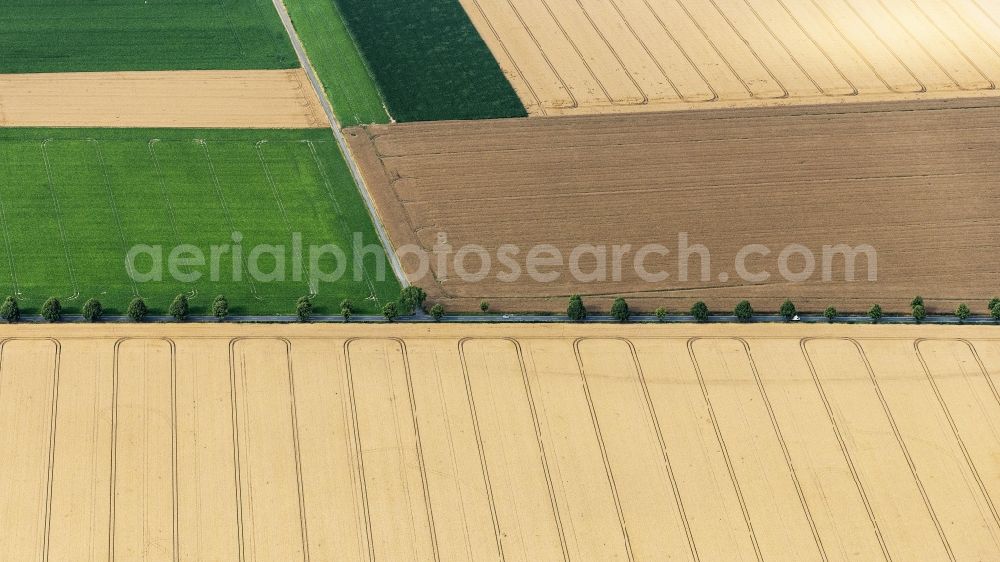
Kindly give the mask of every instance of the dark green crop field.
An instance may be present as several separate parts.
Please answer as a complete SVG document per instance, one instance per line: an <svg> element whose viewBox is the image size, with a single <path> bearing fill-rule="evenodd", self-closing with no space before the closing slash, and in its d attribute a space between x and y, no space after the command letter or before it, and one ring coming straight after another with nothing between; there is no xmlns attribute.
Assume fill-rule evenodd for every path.
<svg viewBox="0 0 1000 562"><path fill-rule="evenodd" d="M489 50L457 0L329 0L336 2L351 32L374 75L392 117L401 122L414 121L516 117L525 116L526 111Z"/></svg>
<svg viewBox="0 0 1000 562"><path fill-rule="evenodd" d="M204 312L217 293L227 296L234 314L292 314L297 298L313 293L317 313L338 313L340 300L350 298L361 312L376 313L381 304L398 297L399 285L388 265L380 278L378 238L356 187L329 130L162 130L0 129L0 296L16 294L24 311L36 311L48 296L58 296L69 311L77 311L88 297L98 298L110 313L122 313L133 296L143 296L153 312L164 313L175 294L189 294L194 314ZM368 249L361 262L354 259L355 236Z"/></svg>
<svg viewBox="0 0 1000 562"><path fill-rule="evenodd" d="M95 71L226 69L273 69L298 67L298 61L271 0L7 0L0 5L0 73Z"/></svg>

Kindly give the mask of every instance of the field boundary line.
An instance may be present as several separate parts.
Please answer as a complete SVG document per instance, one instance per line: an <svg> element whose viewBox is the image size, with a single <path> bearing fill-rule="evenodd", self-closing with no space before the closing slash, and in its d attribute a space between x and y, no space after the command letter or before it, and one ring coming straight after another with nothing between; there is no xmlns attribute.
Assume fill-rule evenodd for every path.
<svg viewBox="0 0 1000 562"><path fill-rule="evenodd" d="M361 195L368 210L369 215L393 271L402 287L408 287L409 283L378 213L364 178L344 136L339 122L326 95L293 25L287 10L281 0L272 0L299 60L310 81L329 120L332 132L354 180L355 186Z"/></svg>
<svg viewBox="0 0 1000 562"><path fill-rule="evenodd" d="M391 122L395 122L386 103L384 94L369 65L367 58L363 55L358 47L358 43L339 6L336 1L330 1L333 10L336 14L355 49L369 79L379 97L379 101L386 115ZM288 33L293 44L298 40L297 34ZM349 88L344 91L351 92L348 96L350 100L354 100L353 93ZM360 118L356 112L353 118L361 125ZM274 1L282 3L282 7L284 7L283 0L276 0ZM279 9L279 15L283 18L283 14L281 9ZM302 64L303 68L312 68ZM321 96L322 101L327 99Z"/></svg>
<svg viewBox="0 0 1000 562"><path fill-rule="evenodd" d="M66 263L74 293L65 300L74 300L80 297L80 292L71 258L64 224L63 224L60 204L52 176L51 167L46 145L54 139L48 138L41 142L41 149L47 177L49 189L54 204L56 219L58 225Z"/></svg>
<svg viewBox="0 0 1000 562"><path fill-rule="evenodd" d="M511 53L509 49L498 33L495 25L487 15L482 7L480 0L471 0L502 51L511 64L517 75L524 81L530 95L535 100L538 110L541 115L547 115L543 102ZM546 58L546 62L552 71L551 65ZM558 75L554 76L559 79ZM530 31L526 30L530 35Z"/></svg>
<svg viewBox="0 0 1000 562"><path fill-rule="evenodd" d="M312 140L306 140L305 142L309 148L312 159L324 182L324 185L329 196L334 205L335 210L339 216L344 216L343 210L337 198L331 182L323 164L319 157ZM381 304L378 298L375 285L370 276L367 266L362 259L361 266L372 297L377 304ZM350 233L345 222L341 220L336 221L345 235L349 235ZM391 247L387 247L383 244L386 254L390 253Z"/></svg>

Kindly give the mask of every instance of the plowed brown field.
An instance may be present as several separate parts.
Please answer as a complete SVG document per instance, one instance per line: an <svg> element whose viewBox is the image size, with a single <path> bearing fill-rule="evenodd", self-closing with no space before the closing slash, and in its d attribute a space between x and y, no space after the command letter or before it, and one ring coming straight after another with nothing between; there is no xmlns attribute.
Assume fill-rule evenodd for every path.
<svg viewBox="0 0 1000 562"><path fill-rule="evenodd" d="M985 0L460 0L532 115L545 115L672 110L703 106L731 107L884 100L938 99L968 96L996 95L1000 76L1000 22L996 2Z"/></svg>
<svg viewBox="0 0 1000 562"><path fill-rule="evenodd" d="M602 301L621 294L648 311L660 305L683 310L702 298L715 310L730 310L740 298L750 298L758 309L775 310L784 298L792 298L804 309L821 311L830 304L841 310L864 311L877 301L890 310L905 311L912 296L923 294L930 310L953 311L958 302L967 301L973 309L985 313L985 300L1000 291L997 205L1000 201L1000 98L930 103L921 102L558 118L467 123L410 124L352 129L348 134L395 247L414 244L431 251L443 232L454 250L468 244L480 245L493 257L490 275L477 283L458 276L449 257L447 271L431 258L432 277L412 278L455 309L473 309L483 297L500 310L565 310L565 297L576 292ZM605 278L580 283L567 266L572 249L581 245L632 245L619 280L614 279L609 248ZM561 273L555 282L539 282L523 274L527 251L537 244L550 244L562 252L563 266L540 268ZM805 280L781 274L779 254L794 243L805 248L814 256L813 274ZM823 247L844 244L854 248L868 244L877 252L874 282L864 254L858 259L853 283L842 255L830 254L829 267L823 266ZM638 248L651 243L662 243L671 254L648 256L643 263L649 272L667 272L667 280L644 280L632 264ZM516 245L523 273L514 283L496 277L508 271L495 257L502 244ZM771 251L766 257L751 254L745 262L749 273L769 272L767 280L747 280L735 267L740 250L757 243ZM710 251L709 274L703 277L699 255L679 260L680 234ZM789 258L789 273L808 271L806 255ZM599 259L583 256L580 271L591 273ZM465 261L467 271L478 272L480 259L474 254ZM681 261L690 265L687 282L681 279Z"/></svg>
<svg viewBox="0 0 1000 562"><path fill-rule="evenodd" d="M0 329L0 511L7 521L0 545L9 559L226 560L755 560L990 560L1000 549L1000 439L1000 343L996 328L828 326L250 326L20 326Z"/></svg>
<svg viewBox="0 0 1000 562"><path fill-rule="evenodd" d="M323 128L329 126L321 105L303 70L125 72L0 75L0 127L148 127L261 128Z"/></svg>

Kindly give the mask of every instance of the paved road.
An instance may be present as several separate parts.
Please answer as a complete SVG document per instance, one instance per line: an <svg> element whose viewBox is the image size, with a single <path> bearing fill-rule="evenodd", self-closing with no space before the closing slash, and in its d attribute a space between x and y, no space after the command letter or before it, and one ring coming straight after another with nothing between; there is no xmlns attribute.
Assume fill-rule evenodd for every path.
<svg viewBox="0 0 1000 562"><path fill-rule="evenodd" d="M332 131L354 179L356 186L361 194L372 220L382 245L386 250L387 257L394 273L404 288L409 285L397 256L392 250L392 246L369 193L364 179L343 134L340 124L307 55L303 45L292 23L286 8L281 0L272 0L295 50L301 65L305 71L317 95L328 118Z"/></svg>

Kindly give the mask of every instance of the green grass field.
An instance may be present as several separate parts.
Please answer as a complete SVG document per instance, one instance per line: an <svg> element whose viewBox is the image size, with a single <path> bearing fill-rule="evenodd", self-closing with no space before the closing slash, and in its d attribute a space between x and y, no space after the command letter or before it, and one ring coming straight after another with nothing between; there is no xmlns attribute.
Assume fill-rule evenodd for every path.
<svg viewBox="0 0 1000 562"><path fill-rule="evenodd" d="M298 67L298 61L271 0L6 0L0 9L0 73L136 70L236 69L269 69Z"/></svg>
<svg viewBox="0 0 1000 562"><path fill-rule="evenodd" d="M298 34L306 49L312 64L322 83L339 121L344 126L389 122L382 98L372 76L347 29L333 0L285 0L284 2Z"/></svg>
<svg viewBox="0 0 1000 562"><path fill-rule="evenodd" d="M372 72L393 118L400 122L413 121L515 117L526 116L526 111L489 50L457 0L327 0L335 1Z"/></svg>
<svg viewBox="0 0 1000 562"><path fill-rule="evenodd" d="M86 298L97 297L111 313L122 313L133 296L142 295L154 313L164 313L175 294L188 293L194 313L202 313L218 293L227 295L234 315L292 314L296 298L310 293L310 273L335 271L338 258L327 252L313 269L306 250L299 278L292 257L293 233L300 233L304 247L334 243L344 250L349 263L354 233L361 233L365 244L379 245L370 218L329 130L272 130L250 131L101 129L0 129L0 295L17 294L24 311L36 311L48 296L59 296L70 313L79 310ZM349 297L362 312L376 313L382 303L397 298L400 286L387 266L384 280L379 282L375 257L367 258L360 279L354 279L352 262L341 281L318 283L314 301L317 313L337 314L341 300ZM170 274L168 256L180 244L190 244L205 255L205 264L179 267L181 274L200 272L203 277L191 283ZM126 253L136 245L163 246L161 261L144 252L134 261L136 272L153 273L156 260L163 265L163 280L136 283L126 269ZM285 280L270 281L249 272L273 273L278 260L271 251L252 258L251 250L258 244L284 245ZM220 253L217 280L211 278L211 246L233 245L233 232L242 233L241 257L233 258L234 250Z"/></svg>

